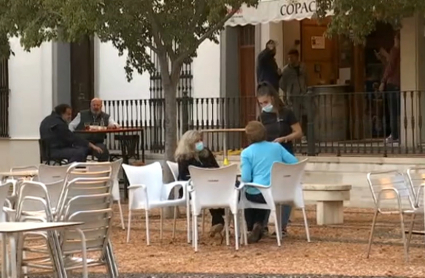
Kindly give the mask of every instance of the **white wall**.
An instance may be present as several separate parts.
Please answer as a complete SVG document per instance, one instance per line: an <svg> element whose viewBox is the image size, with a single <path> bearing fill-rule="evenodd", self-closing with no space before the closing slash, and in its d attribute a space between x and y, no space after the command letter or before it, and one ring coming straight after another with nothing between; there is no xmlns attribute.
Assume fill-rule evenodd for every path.
<svg viewBox="0 0 425 278"><path fill-rule="evenodd" d="M51 113L52 109L52 91L53 87L52 80L52 43L44 43L40 48L34 49L29 53L24 51L20 45L19 39L11 39L11 47L15 54L10 58L9 65L10 106L9 112L10 114L10 135L12 139L39 139L39 124L44 117Z"/></svg>
<svg viewBox="0 0 425 278"><path fill-rule="evenodd" d="M220 45L208 40L202 43L199 48L197 53L197 57L194 59L192 71L193 75L193 97L208 97L208 98L220 96Z"/></svg>
<svg viewBox="0 0 425 278"><path fill-rule="evenodd" d="M150 84L149 74L147 73L141 75L136 72L133 73L133 80L130 82L127 81L124 67L126 63L125 55L119 57L118 52L112 44L113 43L96 43L95 46L96 57L95 62L95 72L96 82L95 95L105 100L120 100L149 98L150 94L149 88Z"/></svg>
<svg viewBox="0 0 425 278"><path fill-rule="evenodd" d="M95 44L96 52L96 74L96 95L105 100L116 100L121 99L125 100L136 99L146 99L150 97L150 77L148 72L141 75L136 72L133 75L133 81L127 82L126 76L124 68L125 64L125 55L120 57L117 51L111 43L102 43L98 42ZM194 59L192 68L193 80L193 87L192 96L197 97L218 97L220 90L220 46L210 41L206 41L198 48L198 56Z"/></svg>

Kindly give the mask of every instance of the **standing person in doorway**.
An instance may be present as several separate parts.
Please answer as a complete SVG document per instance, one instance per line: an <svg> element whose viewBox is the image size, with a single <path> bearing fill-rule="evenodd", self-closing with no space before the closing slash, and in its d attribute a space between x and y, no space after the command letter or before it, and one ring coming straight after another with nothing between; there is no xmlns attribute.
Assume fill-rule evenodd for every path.
<svg viewBox="0 0 425 278"><path fill-rule="evenodd" d="M400 114L401 110L400 99L401 101L400 94L400 34L401 33L397 32L394 37L394 44L390 51L384 74L379 87L379 91L384 91L388 92L385 94L388 104L390 115L390 122L391 134L386 140L387 143L398 142L399 138L400 128Z"/></svg>
<svg viewBox="0 0 425 278"><path fill-rule="evenodd" d="M262 111L258 119L265 126L267 134L267 141L274 142L281 144L290 154L294 155L293 145L293 141L302 137L302 129L292 110L285 106L281 99L279 98L278 93L273 87L273 86L266 82L261 82L257 88L257 98ZM284 236L287 232L287 225L291 214L292 206L282 206L282 233ZM268 232L267 223L268 225L268 216L263 226L265 228L264 232Z"/></svg>
<svg viewBox="0 0 425 278"><path fill-rule="evenodd" d="M279 83L281 72L277 64L275 59L276 51L276 42L270 39L266 44L266 48L258 54L257 63L257 83L265 81L270 83L274 88L277 92L279 89Z"/></svg>
<svg viewBox="0 0 425 278"><path fill-rule="evenodd" d="M279 85L286 97L292 107L295 114L301 121L303 130L307 130L307 116L306 111L304 105L305 96L307 92L307 72L305 66L300 62L299 57L299 51L296 49L292 49L287 53L288 60L288 64L284 67L282 71L282 75L280 80Z"/></svg>

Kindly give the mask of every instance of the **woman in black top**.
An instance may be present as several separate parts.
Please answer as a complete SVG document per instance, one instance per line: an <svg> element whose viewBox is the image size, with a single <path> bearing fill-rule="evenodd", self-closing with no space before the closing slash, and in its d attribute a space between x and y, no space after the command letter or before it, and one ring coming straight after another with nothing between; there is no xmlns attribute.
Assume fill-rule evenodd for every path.
<svg viewBox="0 0 425 278"><path fill-rule="evenodd" d="M257 88L257 98L262 111L258 119L265 126L267 133L267 141L270 141L279 143L289 152L294 156L293 145L293 141L301 138L303 134L301 126L292 110L284 105L283 101L279 97L278 93L268 82L260 82ZM282 233L284 236L287 232L286 228L291 214L292 206L283 205L281 213L282 217ZM266 227L264 232L268 233L268 216L263 226Z"/></svg>
<svg viewBox="0 0 425 278"><path fill-rule="evenodd" d="M179 141L175 155L175 158L178 164L179 176L178 180L185 181L190 180L189 166L193 166L207 168L220 168L214 156L210 150L203 145L202 136L198 131L190 130L185 133ZM214 237L217 233L221 234L223 230L225 221L223 217L225 213L224 209L209 209L212 216L212 225L209 236Z"/></svg>

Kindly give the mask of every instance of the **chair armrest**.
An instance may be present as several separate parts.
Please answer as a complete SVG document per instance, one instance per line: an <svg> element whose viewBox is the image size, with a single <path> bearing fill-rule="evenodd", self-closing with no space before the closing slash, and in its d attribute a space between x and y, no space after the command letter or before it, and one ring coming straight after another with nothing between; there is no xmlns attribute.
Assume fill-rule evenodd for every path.
<svg viewBox="0 0 425 278"><path fill-rule="evenodd" d="M258 188L261 189L259 188L263 188L266 189L271 187L268 185L264 185L253 183L244 183L244 186L246 186Z"/></svg>
<svg viewBox="0 0 425 278"><path fill-rule="evenodd" d="M183 191L183 198L186 194L186 191L188 187L189 181L173 181L175 182L168 183L163 185L163 196L168 199L168 198L173 190L177 187L181 187ZM174 199L178 199L178 196L174 196Z"/></svg>
<svg viewBox="0 0 425 278"><path fill-rule="evenodd" d="M240 182L239 186L235 189L240 191L244 190L246 187L246 183Z"/></svg>
<svg viewBox="0 0 425 278"><path fill-rule="evenodd" d="M147 189L146 185L142 184L134 184L136 185L132 185L128 186L129 191L130 190L134 190L137 189L142 188L146 190Z"/></svg>

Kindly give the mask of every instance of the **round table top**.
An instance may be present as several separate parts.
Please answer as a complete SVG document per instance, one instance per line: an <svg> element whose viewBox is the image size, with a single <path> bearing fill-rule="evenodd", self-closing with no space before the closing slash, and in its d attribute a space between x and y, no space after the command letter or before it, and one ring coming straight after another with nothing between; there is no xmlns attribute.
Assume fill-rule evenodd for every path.
<svg viewBox="0 0 425 278"><path fill-rule="evenodd" d="M212 132L210 133L219 132L245 132L245 128L223 128L221 129L210 129L200 130L200 132Z"/></svg>
<svg viewBox="0 0 425 278"><path fill-rule="evenodd" d="M6 172L0 172L0 176L4 176L8 177L12 176L16 177L20 177L37 176L38 174L38 170L27 170L25 171L16 171L10 172L12 171Z"/></svg>
<svg viewBox="0 0 425 278"><path fill-rule="evenodd" d="M306 191L347 191L352 189L352 186L348 184L303 184L303 190Z"/></svg>
<svg viewBox="0 0 425 278"><path fill-rule="evenodd" d="M136 132L143 131L143 128L106 128L108 129L90 130L76 130L73 132L78 133L117 133L132 132Z"/></svg>

